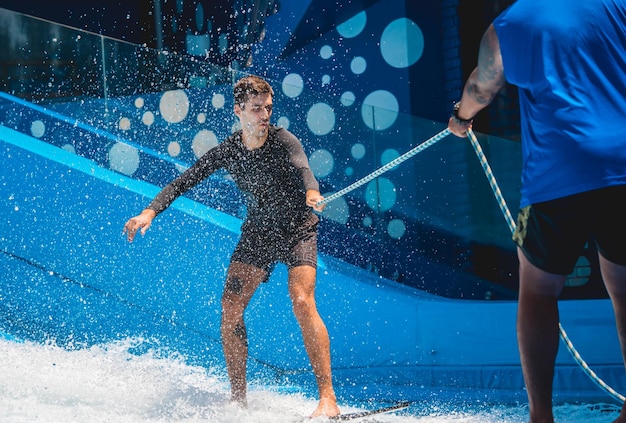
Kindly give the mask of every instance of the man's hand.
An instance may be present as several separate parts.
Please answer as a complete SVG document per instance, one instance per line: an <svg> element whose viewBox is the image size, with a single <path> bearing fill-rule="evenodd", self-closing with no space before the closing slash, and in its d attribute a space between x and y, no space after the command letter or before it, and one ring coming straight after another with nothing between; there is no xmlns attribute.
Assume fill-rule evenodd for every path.
<svg viewBox="0 0 626 423"><path fill-rule="evenodd" d="M317 203L323 201L324 197L316 190L308 190L306 193L306 204L314 209L315 211L320 212L325 208L326 204L323 204L318 206Z"/></svg>
<svg viewBox="0 0 626 423"><path fill-rule="evenodd" d="M467 137L467 131L472 128L472 122L465 124L461 124L451 116L448 123L448 130L453 134L458 137L464 138Z"/></svg>
<svg viewBox="0 0 626 423"><path fill-rule="evenodd" d="M150 226L152 221L156 216L156 212L150 209L146 209L142 211L142 213L129 219L124 226L123 230L123 234L126 233L128 241L131 242L133 241L138 230L140 230L142 235L145 235L146 231Z"/></svg>

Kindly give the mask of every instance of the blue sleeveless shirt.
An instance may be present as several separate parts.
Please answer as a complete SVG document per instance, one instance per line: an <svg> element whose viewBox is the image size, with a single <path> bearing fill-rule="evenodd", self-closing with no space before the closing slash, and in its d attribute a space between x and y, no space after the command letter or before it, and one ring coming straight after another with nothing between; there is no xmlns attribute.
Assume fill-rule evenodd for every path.
<svg viewBox="0 0 626 423"><path fill-rule="evenodd" d="M599 188L626 183L626 0L518 0L493 21L499 39L506 80L519 88L523 162L521 207Z"/></svg>

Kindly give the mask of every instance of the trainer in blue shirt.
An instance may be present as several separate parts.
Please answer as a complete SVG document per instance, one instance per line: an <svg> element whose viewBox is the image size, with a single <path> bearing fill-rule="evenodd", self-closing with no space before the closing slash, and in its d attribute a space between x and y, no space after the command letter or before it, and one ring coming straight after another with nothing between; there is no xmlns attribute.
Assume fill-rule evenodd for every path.
<svg viewBox="0 0 626 423"><path fill-rule="evenodd" d="M477 66L466 82L461 100L455 106L448 128L457 136L464 137L476 113L489 105L507 80L519 89L523 162L521 203L517 226L513 238L517 245L520 266L517 334L521 361L529 401L530 421L534 423L553 422L552 401L554 368L559 342L559 316L557 299L587 242L596 242L603 280L613 304L623 357L626 357L626 229L623 209L626 185L626 0L518 0L490 24L481 41ZM626 405L616 421L626 422Z"/></svg>

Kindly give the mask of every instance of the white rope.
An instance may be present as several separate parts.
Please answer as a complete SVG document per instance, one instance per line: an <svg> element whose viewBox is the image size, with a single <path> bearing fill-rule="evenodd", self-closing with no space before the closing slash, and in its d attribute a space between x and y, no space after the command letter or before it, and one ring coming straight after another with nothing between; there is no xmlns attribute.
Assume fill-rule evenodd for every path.
<svg viewBox="0 0 626 423"><path fill-rule="evenodd" d="M417 146L411 150L395 159L363 178L343 189L335 193L330 195L323 200L317 203L318 206L325 204L336 199L361 186L403 162L436 143L450 134L449 130L447 128Z"/></svg>
<svg viewBox="0 0 626 423"><path fill-rule="evenodd" d="M510 212L503 197L493 174L480 145L473 131L471 129L466 132L477 155L490 184L493 192L512 233L515 229L515 223L511 216ZM598 377L582 358L575 348L561 324L559 322L559 328L560 336L575 361L580 365L583 370L599 387L622 403L626 400L624 396L620 394Z"/></svg>

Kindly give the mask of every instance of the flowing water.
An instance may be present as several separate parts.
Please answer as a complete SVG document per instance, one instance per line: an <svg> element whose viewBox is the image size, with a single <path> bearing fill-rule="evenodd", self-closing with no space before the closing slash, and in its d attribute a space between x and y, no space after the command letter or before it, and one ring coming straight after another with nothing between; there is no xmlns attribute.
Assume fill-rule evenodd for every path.
<svg viewBox="0 0 626 423"><path fill-rule="evenodd" d="M221 371L187 365L180 356L152 351L136 353L132 350L142 340L124 340L88 348L68 350L54 345L0 339L0 422L15 423L106 423L141 423L154 422L189 423L193 422L234 423L327 422L325 418L307 419L317 404L315 399L280 387L250 385L248 409L242 409L229 403L227 380ZM355 421L399 423L422 422L474 422L478 423L527 422L527 409L525 405L513 406L499 406L480 404L462 406L446 404L419 403L399 412L362 418ZM607 403L591 405L559 405L555 409L557 422L609 423L618 416L618 407ZM350 404L340 404L343 412L359 411L365 408Z"/></svg>

